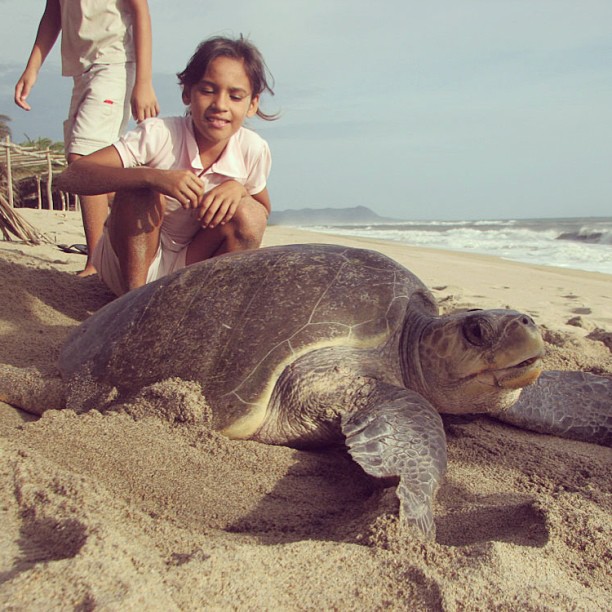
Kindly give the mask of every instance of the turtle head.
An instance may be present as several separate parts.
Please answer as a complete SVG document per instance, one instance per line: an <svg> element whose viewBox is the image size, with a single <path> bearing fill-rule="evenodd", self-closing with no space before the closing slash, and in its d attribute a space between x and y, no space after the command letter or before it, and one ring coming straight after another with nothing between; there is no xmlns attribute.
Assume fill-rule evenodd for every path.
<svg viewBox="0 0 612 612"><path fill-rule="evenodd" d="M407 386L420 392L442 413L472 413L495 412L509 408L517 400L522 388L535 382L541 373L544 343L535 322L527 315L511 310L477 310L430 318L419 326L418 336L409 333L410 338L401 344L412 353L402 359Z"/></svg>

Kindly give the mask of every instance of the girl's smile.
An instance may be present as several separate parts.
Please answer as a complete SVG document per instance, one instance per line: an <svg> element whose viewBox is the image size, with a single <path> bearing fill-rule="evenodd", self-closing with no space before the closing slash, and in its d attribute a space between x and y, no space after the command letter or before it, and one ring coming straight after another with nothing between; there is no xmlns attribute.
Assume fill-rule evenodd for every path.
<svg viewBox="0 0 612 612"><path fill-rule="evenodd" d="M206 119L209 123L212 128L217 129L221 129L228 125L230 122L226 120L216 117L212 116L214 117L207 117Z"/></svg>

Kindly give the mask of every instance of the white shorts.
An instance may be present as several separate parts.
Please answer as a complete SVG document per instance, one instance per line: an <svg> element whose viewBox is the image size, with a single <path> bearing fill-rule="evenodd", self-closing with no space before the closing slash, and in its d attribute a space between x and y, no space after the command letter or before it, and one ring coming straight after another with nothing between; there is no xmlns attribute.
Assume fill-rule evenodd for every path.
<svg viewBox="0 0 612 612"><path fill-rule="evenodd" d="M64 123L64 141L66 153L86 155L114 143L125 130L130 117L130 100L135 77L135 62L114 64L94 64L83 74L73 77L73 89L68 118Z"/></svg>
<svg viewBox="0 0 612 612"><path fill-rule="evenodd" d="M107 229L105 227L103 235L95 249L92 258L92 262L102 280L115 295L119 296L125 293L119 260L111 244ZM153 260L148 269L146 283L156 280L186 266L185 262L188 245L177 250L176 244L164 236L162 231L160 242Z"/></svg>

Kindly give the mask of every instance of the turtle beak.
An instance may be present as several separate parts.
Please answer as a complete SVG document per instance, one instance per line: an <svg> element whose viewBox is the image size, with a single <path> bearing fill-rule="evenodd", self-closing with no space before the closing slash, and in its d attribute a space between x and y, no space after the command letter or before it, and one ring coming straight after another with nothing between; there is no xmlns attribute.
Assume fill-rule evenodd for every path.
<svg viewBox="0 0 612 612"><path fill-rule="evenodd" d="M501 388L510 389L519 389L535 383L539 377L543 369L541 353L514 366L491 372L496 385Z"/></svg>
<svg viewBox="0 0 612 612"><path fill-rule="evenodd" d="M529 316L523 314L510 311L501 344L502 349L497 351L490 370L491 381L495 386L506 389L519 389L532 384L537 380L543 369L542 359L545 351L544 341L537 326Z"/></svg>

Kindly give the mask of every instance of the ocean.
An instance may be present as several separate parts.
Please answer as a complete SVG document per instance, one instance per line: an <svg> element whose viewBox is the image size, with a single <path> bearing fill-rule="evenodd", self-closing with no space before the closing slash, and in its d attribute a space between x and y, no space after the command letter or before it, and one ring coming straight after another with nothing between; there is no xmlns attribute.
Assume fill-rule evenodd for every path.
<svg viewBox="0 0 612 612"><path fill-rule="evenodd" d="M456 251L494 255L505 259L542 265L612 274L612 217L591 218L562 218L465 221L407 221L362 225L322 225L308 228L320 232L396 241L411 245Z"/></svg>

